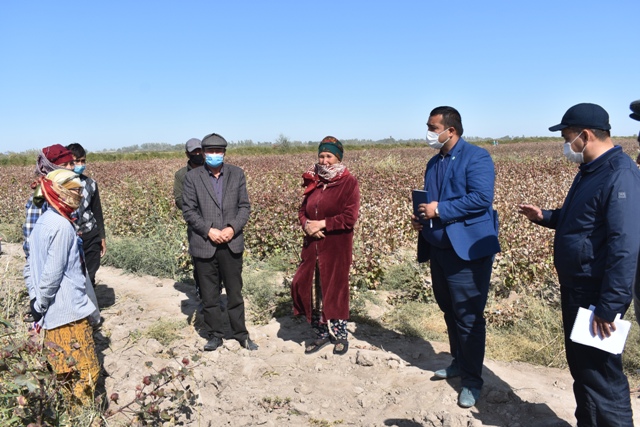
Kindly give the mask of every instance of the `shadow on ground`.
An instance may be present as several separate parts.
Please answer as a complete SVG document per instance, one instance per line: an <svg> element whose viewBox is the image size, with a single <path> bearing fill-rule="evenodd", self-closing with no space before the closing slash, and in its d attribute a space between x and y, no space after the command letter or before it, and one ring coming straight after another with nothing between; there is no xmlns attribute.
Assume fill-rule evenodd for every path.
<svg viewBox="0 0 640 427"><path fill-rule="evenodd" d="M96 386L96 396L104 396L101 400L101 405L103 410L107 409L109 405L109 401L106 397L106 392L105 381L109 374L104 367L105 351L111 346L111 341L109 337L105 335L100 327L94 330L93 335L97 357L101 369L101 373ZM101 283L95 286L96 297L98 301L98 305L101 310L113 306L115 303L115 291L106 284Z"/></svg>
<svg viewBox="0 0 640 427"><path fill-rule="evenodd" d="M548 405L525 401L515 394L510 385L485 366L483 372L485 382L479 402L471 414L484 425L504 425L505 417L509 418L509 414L518 414L518 418L527 422L522 426L567 427L572 425L559 417ZM374 321L357 324L352 337L350 352L361 350L379 350L391 353L399 357L408 365L414 366L422 370L432 372L447 366L452 362L449 352L436 352L430 342L418 337L409 337L384 327ZM292 341L300 344L313 338L311 328L304 317L287 316L276 319L280 326L277 336L286 341ZM424 425L410 419L386 419L384 425L404 427L415 427ZM460 378L444 380L431 376L430 381L445 381L451 386L451 392L456 398L461 389ZM441 425L448 425L446 414L433 415ZM358 341L367 343L368 345L359 344Z"/></svg>
<svg viewBox="0 0 640 427"><path fill-rule="evenodd" d="M206 328L202 314L202 306L193 283L175 282L173 288L185 295L181 302L181 311L186 316L188 324L192 324L198 333L202 338L209 339L209 335ZM224 329L225 335L224 339L233 339L233 333L231 329L228 316L226 311L227 301L226 295L223 293L220 301L223 312Z"/></svg>

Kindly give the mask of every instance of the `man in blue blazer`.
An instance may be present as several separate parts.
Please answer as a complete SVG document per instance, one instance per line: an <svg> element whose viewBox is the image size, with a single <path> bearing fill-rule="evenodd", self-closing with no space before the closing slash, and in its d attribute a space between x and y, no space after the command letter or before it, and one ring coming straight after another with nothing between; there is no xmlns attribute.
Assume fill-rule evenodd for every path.
<svg viewBox="0 0 640 427"><path fill-rule="evenodd" d="M249 218L250 208L245 175L242 169L236 166L224 163L227 141L220 135L213 133L203 137L201 145L205 160L205 166L191 170L186 174L183 189L183 217L193 232L189 234L189 250L194 262L194 269L198 277L203 308L203 315L209 338L203 350L208 351L216 350L223 342L224 333L220 298L220 283L224 284L227 297L227 311L231 328L235 338L244 348L255 351L258 347L250 338L245 323L245 313L242 292L242 269L244 245L243 229Z"/></svg>
<svg viewBox="0 0 640 427"><path fill-rule="evenodd" d="M483 314L487 298L494 255L499 251L497 214L493 209L495 171L491 157L486 150L470 144L462 138L463 129L459 112L451 107L437 107L430 114L428 122L427 144L440 152L427 162L424 188L428 193L429 203L420 204L417 213L412 218L413 228L418 231L418 262L430 261L433 291L437 302L444 315L449 337L451 354L453 358L451 365L435 372L435 377L445 379L461 376L462 389L457 400L461 407L473 407L479 398L483 382L481 375L485 350L486 324Z"/></svg>

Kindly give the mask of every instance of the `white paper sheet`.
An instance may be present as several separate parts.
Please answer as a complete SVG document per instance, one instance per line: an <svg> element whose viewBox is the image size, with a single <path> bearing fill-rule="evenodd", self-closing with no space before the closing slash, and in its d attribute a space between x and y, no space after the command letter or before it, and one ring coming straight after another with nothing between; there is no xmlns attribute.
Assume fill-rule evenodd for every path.
<svg viewBox="0 0 640 427"><path fill-rule="evenodd" d="M571 332L570 339L574 342L594 347L613 354L621 354L624 348L627 336L631 326L631 322L620 319L619 313L614 321L616 329L609 337L603 339L596 335L592 335L591 326L594 314L593 311L595 307L591 306L589 309L579 308L579 310Z"/></svg>

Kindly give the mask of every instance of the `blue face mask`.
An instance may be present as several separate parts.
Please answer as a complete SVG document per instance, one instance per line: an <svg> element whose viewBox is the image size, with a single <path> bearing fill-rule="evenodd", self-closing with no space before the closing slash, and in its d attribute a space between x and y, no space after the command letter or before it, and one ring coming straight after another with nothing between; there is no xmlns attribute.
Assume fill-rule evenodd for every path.
<svg viewBox="0 0 640 427"><path fill-rule="evenodd" d="M206 164L211 167L216 168L220 167L223 163L224 155L222 154L206 154Z"/></svg>
<svg viewBox="0 0 640 427"><path fill-rule="evenodd" d="M76 174L82 174L84 171L86 167L86 165L78 165L74 166L74 169L73 169Z"/></svg>

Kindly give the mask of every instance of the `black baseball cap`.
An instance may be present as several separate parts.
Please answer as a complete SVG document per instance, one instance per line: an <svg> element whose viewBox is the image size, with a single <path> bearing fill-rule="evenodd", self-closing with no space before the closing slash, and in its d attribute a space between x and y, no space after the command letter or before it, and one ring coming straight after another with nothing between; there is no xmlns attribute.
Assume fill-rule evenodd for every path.
<svg viewBox="0 0 640 427"><path fill-rule="evenodd" d="M185 144L185 148L186 152L190 153L196 150L197 149L201 149L201 142L199 139L195 138L190 138Z"/></svg>
<svg viewBox="0 0 640 427"><path fill-rule="evenodd" d="M573 106L565 113L560 124L553 126L548 129L551 131L558 131L570 127L574 127L591 129L610 130L609 117L608 113L599 105L588 103L582 103Z"/></svg>
<svg viewBox="0 0 640 427"><path fill-rule="evenodd" d="M630 114L630 118L634 119L635 120L640 121L640 100L635 100L637 101L633 101L630 105L630 109L632 110L632 114Z"/></svg>

